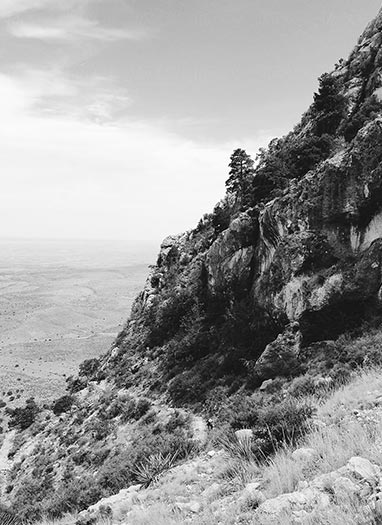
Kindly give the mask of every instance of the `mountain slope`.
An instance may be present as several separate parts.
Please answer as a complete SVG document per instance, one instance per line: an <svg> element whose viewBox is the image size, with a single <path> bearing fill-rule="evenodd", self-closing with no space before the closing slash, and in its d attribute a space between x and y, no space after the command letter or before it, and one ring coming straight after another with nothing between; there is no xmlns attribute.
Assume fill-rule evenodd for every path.
<svg viewBox="0 0 382 525"><path fill-rule="evenodd" d="M204 217L196 229L179 236L166 239L145 289L137 300L130 320L102 367L107 373L125 379L130 357L140 359L139 381L144 381L150 370L150 386L165 381L167 391L175 402L198 402L214 386L222 383L231 386L242 376L256 384L264 377L254 364L269 342L293 323L304 346L315 341L336 337L379 310L381 279L382 185L382 122L381 118L382 18L380 14L366 29L348 60L338 64L332 73L321 77L319 90L312 105L294 130L283 139L272 141L267 152L262 152L253 178L217 206L212 214Z"/></svg>
<svg viewBox="0 0 382 525"><path fill-rule="evenodd" d="M236 186L194 230L164 240L158 260L132 310L131 317L109 352L102 359L87 361L81 366L79 376L68 381L68 395L40 413L31 401L24 411L10 413L11 425L20 428L12 454L15 462L2 498L35 519L45 512L55 517L70 509L81 509L133 483L153 461L180 461L200 447L193 433L193 416L184 411L185 407L214 418L223 426L230 422L232 428L267 425L276 432L271 438L258 434L268 454L281 431L273 421L288 414L299 422L295 429L302 433L309 408L287 404L281 393L296 390L296 377L301 374L306 384L317 389L312 376L332 385L364 361L381 359L370 344L359 350L334 339L380 314L382 294L382 11L366 30L348 60L338 64L333 72L322 76L313 103L294 130L261 152L253 175L238 180ZM267 393L263 380L274 379L274 391ZM269 414L260 408L269 405Z"/></svg>

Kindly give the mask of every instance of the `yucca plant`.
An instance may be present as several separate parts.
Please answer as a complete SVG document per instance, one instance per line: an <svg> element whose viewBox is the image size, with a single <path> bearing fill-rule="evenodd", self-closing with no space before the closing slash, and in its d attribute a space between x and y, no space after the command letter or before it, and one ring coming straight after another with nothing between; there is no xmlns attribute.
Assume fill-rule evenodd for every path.
<svg viewBox="0 0 382 525"><path fill-rule="evenodd" d="M229 455L234 458L238 458L243 459L249 461L257 461L257 456L256 452L258 448L254 442L253 438L250 436L244 436L239 439L237 437L234 433L228 433L219 438L219 442L220 446L224 448Z"/></svg>
<svg viewBox="0 0 382 525"><path fill-rule="evenodd" d="M160 476L174 465L178 456L178 452L165 454L160 453L152 454L143 461L137 464L133 471L136 481L141 484L146 488L153 483L157 481Z"/></svg>
<svg viewBox="0 0 382 525"><path fill-rule="evenodd" d="M5 508L0 508L0 525L23 525L23 522L14 514Z"/></svg>

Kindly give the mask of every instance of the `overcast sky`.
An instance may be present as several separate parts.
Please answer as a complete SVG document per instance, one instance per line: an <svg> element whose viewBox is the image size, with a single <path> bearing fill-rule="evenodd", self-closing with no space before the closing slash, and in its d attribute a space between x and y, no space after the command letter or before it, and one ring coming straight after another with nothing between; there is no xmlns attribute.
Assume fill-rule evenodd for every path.
<svg viewBox="0 0 382 525"><path fill-rule="evenodd" d="M368 21L376 15L381 4L379 0L133 0L0 0L0 237L144 239L158 241L167 235L193 227L203 213L208 212L223 195L229 157L235 147L244 147L254 158L259 147L290 130L310 103L320 74L331 69L337 60L348 55Z"/></svg>

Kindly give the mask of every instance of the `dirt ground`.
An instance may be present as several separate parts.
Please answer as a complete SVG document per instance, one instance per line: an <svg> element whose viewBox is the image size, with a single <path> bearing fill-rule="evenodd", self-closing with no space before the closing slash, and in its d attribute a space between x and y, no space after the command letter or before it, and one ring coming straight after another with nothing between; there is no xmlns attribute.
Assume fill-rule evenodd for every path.
<svg viewBox="0 0 382 525"><path fill-rule="evenodd" d="M13 255L11 265L9 253L4 252L0 260L0 397L10 406L20 405L27 397L34 396L41 401L48 401L64 393L66 377L75 373L80 362L88 358L95 357L107 350L128 317L133 299L142 288L148 273L148 264L134 264L135 259L126 254L126 258L100 256L97 266L97 253L91 250L88 264L84 255L81 262L75 257L60 257L60 261L40 256L41 262L32 257L29 261ZM133 265L119 266L120 261L129 262L129 258Z"/></svg>

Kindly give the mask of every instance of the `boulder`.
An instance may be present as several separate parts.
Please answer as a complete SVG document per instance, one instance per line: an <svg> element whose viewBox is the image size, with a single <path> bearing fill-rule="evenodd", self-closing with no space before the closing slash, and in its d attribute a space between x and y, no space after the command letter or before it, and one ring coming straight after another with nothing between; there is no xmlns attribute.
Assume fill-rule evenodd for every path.
<svg viewBox="0 0 382 525"><path fill-rule="evenodd" d="M246 507L256 508L267 500L264 495L259 489L260 483L258 482L247 483L239 499L240 505L245 508Z"/></svg>
<svg viewBox="0 0 382 525"><path fill-rule="evenodd" d="M358 493L360 488L355 482L346 477L340 476L334 481L333 486L333 490L337 498L342 498L346 499Z"/></svg>
<svg viewBox="0 0 382 525"><path fill-rule="evenodd" d="M264 381L263 382L261 385L259 390L262 391L266 391L271 384L273 383L273 379L269 379Z"/></svg>
<svg viewBox="0 0 382 525"><path fill-rule="evenodd" d="M139 503L138 491L141 485L135 485L126 489L122 489L118 494L102 499L87 509L79 513L80 518L87 520L95 520L102 514L104 509L110 509L111 516L118 516L130 511L135 503Z"/></svg>
<svg viewBox="0 0 382 525"><path fill-rule="evenodd" d="M378 466L373 464L368 460L364 458L355 456L350 459L347 464L346 467L348 470L354 477L370 484L371 486L376 487L379 481L381 470Z"/></svg>
<svg viewBox="0 0 382 525"><path fill-rule="evenodd" d="M295 461L303 463L310 463L316 459L318 455L316 450L312 448L299 448L292 453L292 457Z"/></svg>
<svg viewBox="0 0 382 525"><path fill-rule="evenodd" d="M176 502L175 505L179 510L183 512L187 512L195 514L199 513L201 511L202 507L201 503L195 500L196 501L184 502Z"/></svg>
<svg viewBox="0 0 382 525"><path fill-rule="evenodd" d="M204 490L202 494L202 498L209 502L214 500L218 498L221 493L223 492L223 488L221 484L215 482Z"/></svg>

